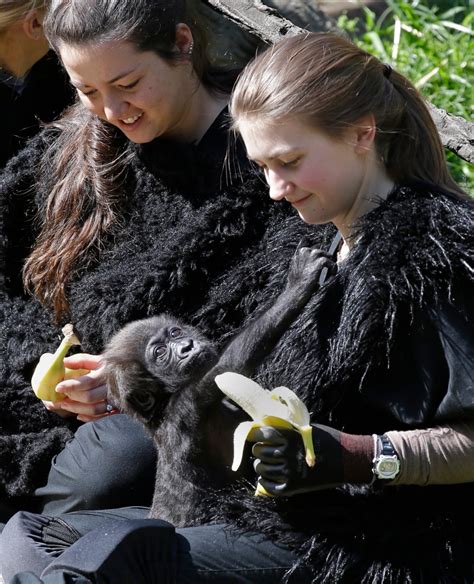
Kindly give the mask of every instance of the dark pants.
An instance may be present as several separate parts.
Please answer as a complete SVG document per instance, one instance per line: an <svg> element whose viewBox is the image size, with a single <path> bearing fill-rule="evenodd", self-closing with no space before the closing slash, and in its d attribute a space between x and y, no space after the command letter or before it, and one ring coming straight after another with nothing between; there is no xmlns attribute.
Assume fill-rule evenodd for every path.
<svg viewBox="0 0 474 584"><path fill-rule="evenodd" d="M53 460L46 485L35 491L35 509L49 515L57 515L72 511L88 509L106 509L130 506L151 506L154 485L156 464L156 451L152 440L145 431L142 425L122 413L103 418L95 422L86 423L78 429L75 436Z"/></svg>
<svg viewBox="0 0 474 584"><path fill-rule="evenodd" d="M48 584L93 582L115 584L153 584L173 582L180 584L214 583L275 584L282 581L285 574L295 561L295 555L285 548L276 545L256 534L237 535L223 525L213 525L176 529L162 521L144 519L148 510L142 507L99 512L79 512L53 518L24 512L17 514L7 525L0 539L0 562L6 582L25 584L43 582ZM310 570L302 568L294 572L288 582L304 584L311 581ZM16 572L22 572L11 580Z"/></svg>
<svg viewBox="0 0 474 584"><path fill-rule="evenodd" d="M75 436L58 455L53 458L47 482L43 487L37 489L25 504L28 509L52 515L87 509L106 509L130 506L150 506L153 494L156 464L156 452L153 441L140 424L122 413L84 424L76 432ZM0 533L6 523L21 507L14 508L0 502Z"/></svg>

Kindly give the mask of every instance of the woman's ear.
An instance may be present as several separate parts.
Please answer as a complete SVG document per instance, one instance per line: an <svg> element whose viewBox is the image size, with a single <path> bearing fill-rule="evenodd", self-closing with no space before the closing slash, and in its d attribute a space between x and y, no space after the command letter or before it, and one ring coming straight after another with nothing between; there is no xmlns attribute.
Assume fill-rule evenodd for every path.
<svg viewBox="0 0 474 584"><path fill-rule="evenodd" d="M376 134L376 122L373 114L368 114L354 122L355 136L355 141L354 146L356 154L365 154L372 149Z"/></svg>
<svg viewBox="0 0 474 584"><path fill-rule="evenodd" d="M192 54L193 46L193 36L191 30L187 24L183 23L178 23L176 27L176 39L175 44L177 52L184 56L189 56Z"/></svg>
<svg viewBox="0 0 474 584"><path fill-rule="evenodd" d="M28 12L25 16L22 22L22 28L25 35L29 38L36 41L45 40L43 28L42 24L44 15L43 11L37 10L36 9Z"/></svg>

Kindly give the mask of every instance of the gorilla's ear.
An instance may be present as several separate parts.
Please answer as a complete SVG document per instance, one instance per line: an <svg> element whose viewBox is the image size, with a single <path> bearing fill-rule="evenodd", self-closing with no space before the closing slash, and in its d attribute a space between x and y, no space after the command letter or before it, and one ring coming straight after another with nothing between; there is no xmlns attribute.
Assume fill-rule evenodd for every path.
<svg viewBox="0 0 474 584"><path fill-rule="evenodd" d="M160 386L160 382L156 379L144 374L143 370L139 365L132 363L116 363L106 362L106 376L109 394L113 403L121 408L123 412L138 417L144 422L150 425L154 419L161 419L162 412L166 401L166 393Z"/></svg>
<svg viewBox="0 0 474 584"><path fill-rule="evenodd" d="M161 413L162 402L159 398L159 393L149 390L146 385L139 388L136 387L132 392L127 393L127 400L129 407L141 417L149 424L154 418L159 410Z"/></svg>

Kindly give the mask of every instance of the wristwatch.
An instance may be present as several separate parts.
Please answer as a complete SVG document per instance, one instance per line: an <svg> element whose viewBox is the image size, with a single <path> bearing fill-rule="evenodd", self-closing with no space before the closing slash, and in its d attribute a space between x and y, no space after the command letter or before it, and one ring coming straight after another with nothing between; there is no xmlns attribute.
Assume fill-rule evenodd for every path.
<svg viewBox="0 0 474 584"><path fill-rule="evenodd" d="M391 480L396 477L400 470L400 461L396 452L392 444L386 435L374 435L375 449L375 453L372 470L374 477L374 481L379 479L384 480Z"/></svg>

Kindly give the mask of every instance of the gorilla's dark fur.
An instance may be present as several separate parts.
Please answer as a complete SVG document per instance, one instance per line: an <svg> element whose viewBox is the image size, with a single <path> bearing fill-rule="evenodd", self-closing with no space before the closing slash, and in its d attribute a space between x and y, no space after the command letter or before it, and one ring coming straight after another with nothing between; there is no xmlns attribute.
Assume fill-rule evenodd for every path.
<svg viewBox="0 0 474 584"><path fill-rule="evenodd" d="M232 437L236 425L245 418L245 414L226 400L214 382L215 375L225 371L236 371L249 376L272 349L289 325L299 313L318 286L321 273L324 267L331 269L331 263L323 252L300 246L292 260L285 289L270 308L252 321L226 348L219 358L214 347L199 331L166 315L162 315L130 323L112 338L105 353L106 370L110 399L125 412L140 420L152 434L158 451L156 483L151 516L167 520L178 526L190 525L206 520L206 511L201 503L210 490L221 487L237 476L230 469L232 458ZM238 475L252 476L249 464Z"/></svg>

